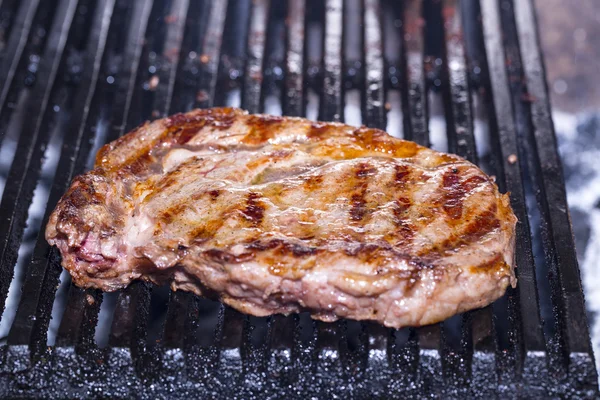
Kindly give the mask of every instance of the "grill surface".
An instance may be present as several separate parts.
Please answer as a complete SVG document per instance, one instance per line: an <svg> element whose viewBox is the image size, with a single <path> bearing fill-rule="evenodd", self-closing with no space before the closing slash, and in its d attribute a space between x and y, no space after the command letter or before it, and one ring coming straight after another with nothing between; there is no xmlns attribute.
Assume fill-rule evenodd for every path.
<svg viewBox="0 0 600 400"><path fill-rule="evenodd" d="M595 397L597 382L562 175L553 128L532 0L403 0L293 0L285 1L99 0L0 0L0 152L13 156L0 203L0 308L5 309L9 295L18 300L17 313L4 311L3 320L11 329L0 347L0 397L114 397L297 398L514 397ZM268 112L338 121L356 121L423 144L443 146L429 131L436 117L445 121L447 149L479 164L496 177L501 190L510 192L513 209L519 219L517 244L518 286L494 304L433 326L395 331L374 324L343 321L331 324L311 321L306 315L264 318L249 317L193 295L137 283L115 295L80 289L61 276L60 255L44 241L43 230L48 216L74 176L90 167L91 156L102 143L115 139L143 121L194 108L237 104L251 112ZM47 203L42 221L31 221L33 192ZM60 153L56 168L43 161L52 151ZM533 258L535 248L542 248L543 258ZM33 237L33 250L27 251L28 236ZM51 315L58 330L50 334ZM17 288L8 292L13 278Z"/></svg>

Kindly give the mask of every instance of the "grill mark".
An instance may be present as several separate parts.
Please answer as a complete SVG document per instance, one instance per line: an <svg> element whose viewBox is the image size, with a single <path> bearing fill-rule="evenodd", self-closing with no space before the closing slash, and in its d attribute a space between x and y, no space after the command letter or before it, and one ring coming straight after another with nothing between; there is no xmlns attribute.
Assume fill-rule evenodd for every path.
<svg viewBox="0 0 600 400"><path fill-rule="evenodd" d="M356 194L352 195L351 201L350 203L351 207L350 212L350 216L351 220L356 221L361 221L365 215L367 211L366 206L366 202L364 198L364 192L359 193L361 194Z"/></svg>
<svg viewBox="0 0 600 400"><path fill-rule="evenodd" d="M274 137L277 132L279 127L284 124L284 119L278 116L258 115L251 115L246 118L246 123L250 131L243 137L241 141L246 144L257 145L262 144Z"/></svg>
<svg viewBox="0 0 600 400"><path fill-rule="evenodd" d="M395 218L394 222L397 228L397 231L393 238L397 240L396 246L405 246L409 245L414 237L415 233L411 223L410 223L407 212L413 204L410 199L406 197L401 197L394 201L392 210Z"/></svg>
<svg viewBox="0 0 600 400"><path fill-rule="evenodd" d="M470 271L474 273L486 273L495 272L503 269L510 270L509 266L505 262L501 254L497 254L496 256L489 260L481 264L470 267Z"/></svg>
<svg viewBox="0 0 600 400"><path fill-rule="evenodd" d="M141 175L145 172L149 170L151 165L152 164L156 163L156 159L149 153L145 153L132 161L124 167L124 170L134 175Z"/></svg>
<svg viewBox="0 0 600 400"><path fill-rule="evenodd" d="M224 212L219 218L211 220L201 225L196 227L190 231L187 235L191 242L200 243L206 242L214 237L216 233L223 225L227 218L226 216L228 212Z"/></svg>
<svg viewBox="0 0 600 400"><path fill-rule="evenodd" d="M210 249L203 252L205 255L213 261L220 263L239 263L248 261L254 258L256 256L252 253L243 253L239 255L235 255L225 251L217 249Z"/></svg>
<svg viewBox="0 0 600 400"><path fill-rule="evenodd" d="M363 179L369 176L376 174L377 170L375 167L367 163L360 163L357 167L355 174L358 179Z"/></svg>
<svg viewBox="0 0 600 400"><path fill-rule="evenodd" d="M159 221L166 223L164 224L169 224L176 220L178 216L180 216L184 212L188 205L183 203L179 203L175 204L161 212L158 217Z"/></svg>
<svg viewBox="0 0 600 400"><path fill-rule="evenodd" d="M461 234L463 242L470 242L478 240L486 234L496 229L500 228L500 221L497 217L497 205L494 203L490 208L479 215L475 216L471 222L466 227Z"/></svg>
<svg viewBox="0 0 600 400"><path fill-rule="evenodd" d="M401 165L395 165L395 170L394 181L397 185L401 187L405 187L407 182L407 178L410 174L410 169L408 166L399 164Z"/></svg>
<svg viewBox="0 0 600 400"><path fill-rule="evenodd" d="M113 142L103 145L98 152L95 159L95 167L104 166L107 170L111 171L127 163L131 160L148 151L152 147L153 143L148 143L147 146L137 147L129 152L124 162L120 162L112 159L112 154L115 149L120 149L128 144L128 142L136 140L136 133L150 124L146 121L135 128L125 135L120 137ZM114 161L117 165L111 165Z"/></svg>
<svg viewBox="0 0 600 400"><path fill-rule="evenodd" d="M457 168L452 168L443 175L442 186L443 193L441 201L443 210L451 219L456 220L462 216L463 210L463 204L466 197L478 186L487 181L487 179L479 175L472 176L464 181L461 181Z"/></svg>
<svg viewBox="0 0 600 400"><path fill-rule="evenodd" d="M172 141L180 145L184 145L199 134L203 128L208 127L219 130L225 130L230 128L234 123L238 116L242 115L240 112L231 108L224 108L220 109L210 109L198 110L193 115L178 113L166 119L166 129L165 136L172 138Z"/></svg>
<svg viewBox="0 0 600 400"><path fill-rule="evenodd" d="M460 178L458 175L458 170L455 168L443 174L443 180L442 185L444 193L442 197L442 206L445 213L452 219L458 219L462 216L463 206L463 200L465 196L465 192L463 187L460 183Z"/></svg>
<svg viewBox="0 0 600 400"><path fill-rule="evenodd" d="M217 189L209 191L209 196L210 194L211 199L213 202L220 196L221 192L220 190L215 190Z"/></svg>
<svg viewBox="0 0 600 400"><path fill-rule="evenodd" d="M91 206L101 205L105 203L105 197L96 191L91 181L87 181L84 176L76 178L69 193L61 199L59 205L60 209L58 221L68 221L84 232L88 232L91 228L83 218L82 210Z"/></svg>
<svg viewBox="0 0 600 400"><path fill-rule="evenodd" d="M195 124L191 126L187 126L177 131L174 135L174 139L176 143L182 145L188 143L191 139L195 137L206 124L200 123L199 124Z"/></svg>
<svg viewBox="0 0 600 400"><path fill-rule="evenodd" d="M357 222L362 220L368 212L365 197L367 189L367 184L366 179L371 176L377 173L377 169L373 166L365 162L358 164L354 172L356 178L359 182L358 188L359 192L352 195L350 202L350 219Z"/></svg>
<svg viewBox="0 0 600 400"><path fill-rule="evenodd" d="M246 206L242 213L246 218L254 226L258 226L263 221L265 208L258 199L259 199L261 195L255 192L250 192L247 197Z"/></svg>
<svg viewBox="0 0 600 400"><path fill-rule="evenodd" d="M497 216L497 206L494 202L489 208L471 218L467 224L462 228L432 248L425 248L420 251L418 255L423 255L432 252L442 256L446 251L454 249L463 244L467 244L476 242L488 233L499 228L501 223Z"/></svg>
<svg viewBox="0 0 600 400"><path fill-rule="evenodd" d="M247 250L260 251L264 251L276 249L278 254L283 255L291 255L302 258L317 254L319 250L318 248L288 241L281 239L272 239L266 242L262 242L258 240L250 242L246 246Z"/></svg>
<svg viewBox="0 0 600 400"><path fill-rule="evenodd" d="M309 175L304 178L303 186L304 188L307 192L311 192L322 185L324 178L322 175Z"/></svg>

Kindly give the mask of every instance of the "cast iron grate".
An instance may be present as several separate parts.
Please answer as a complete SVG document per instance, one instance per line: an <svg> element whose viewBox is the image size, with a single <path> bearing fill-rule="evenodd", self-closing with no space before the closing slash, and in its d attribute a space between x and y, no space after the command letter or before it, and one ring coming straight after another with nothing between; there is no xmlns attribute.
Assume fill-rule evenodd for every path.
<svg viewBox="0 0 600 400"><path fill-rule="evenodd" d="M555 137L532 0L322 0L232 0L226 1L161 0L3 0L0 7L0 154L10 160L0 206L0 305L8 332L0 347L0 397L281 398L529 397L597 397L597 381ZM192 108L236 104L252 112L267 112L329 120L359 122L423 144L447 149L480 164L489 173L495 175L502 191L509 191L518 220L517 258L519 285L494 304L433 326L395 331L374 324L343 321L331 324L311 321L306 315L253 318L192 295L136 283L114 296L77 288L61 272L59 253L45 242L41 227L74 176L86 170L98 146L120 136L143 121ZM33 250L27 251L26 227L35 193L47 202L43 220L29 223ZM543 258L534 259L533 246L543 249ZM43 161L57 152L56 166Z"/></svg>

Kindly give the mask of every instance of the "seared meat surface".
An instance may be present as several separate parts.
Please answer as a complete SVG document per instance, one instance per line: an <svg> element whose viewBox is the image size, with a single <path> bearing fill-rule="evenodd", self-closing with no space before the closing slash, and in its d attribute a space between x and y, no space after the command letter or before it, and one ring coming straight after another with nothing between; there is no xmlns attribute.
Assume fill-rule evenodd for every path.
<svg viewBox="0 0 600 400"><path fill-rule="evenodd" d="M515 218L506 195L501 195L492 180L472 164L459 157L438 152L392 137L380 130L329 123L316 123L304 119L245 114L242 110L223 108L193 111L145 124L100 150L94 170L76 178L51 215L46 231L46 239L61 250L63 264L77 285L111 291L127 286L132 280L142 279L159 283L170 281L172 288L218 298L235 309L258 316L307 310L317 319L331 321L340 318L377 321L389 327L418 326L436 322L463 311L487 305L502 295L509 284L515 285L514 268Z"/></svg>

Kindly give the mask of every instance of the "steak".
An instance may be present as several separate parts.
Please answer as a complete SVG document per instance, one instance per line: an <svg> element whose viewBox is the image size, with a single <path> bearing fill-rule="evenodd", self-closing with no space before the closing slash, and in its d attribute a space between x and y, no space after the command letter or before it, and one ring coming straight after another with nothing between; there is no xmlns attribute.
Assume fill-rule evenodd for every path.
<svg viewBox="0 0 600 400"><path fill-rule="evenodd" d="M46 231L47 242L60 248L63 264L78 286L114 291L139 278L159 284L170 282L172 288L215 298L240 311L258 316L309 311L313 318L328 321L344 318L377 321L389 327L419 326L437 322L458 313L486 305L503 295L508 285L515 286L514 257L516 219L510 207L508 195L500 194L493 180L472 164L459 157L434 151L393 137L380 130L334 123L311 122L307 119L248 114L233 107L192 111L147 123L99 150L94 170L75 178L49 219Z"/></svg>

